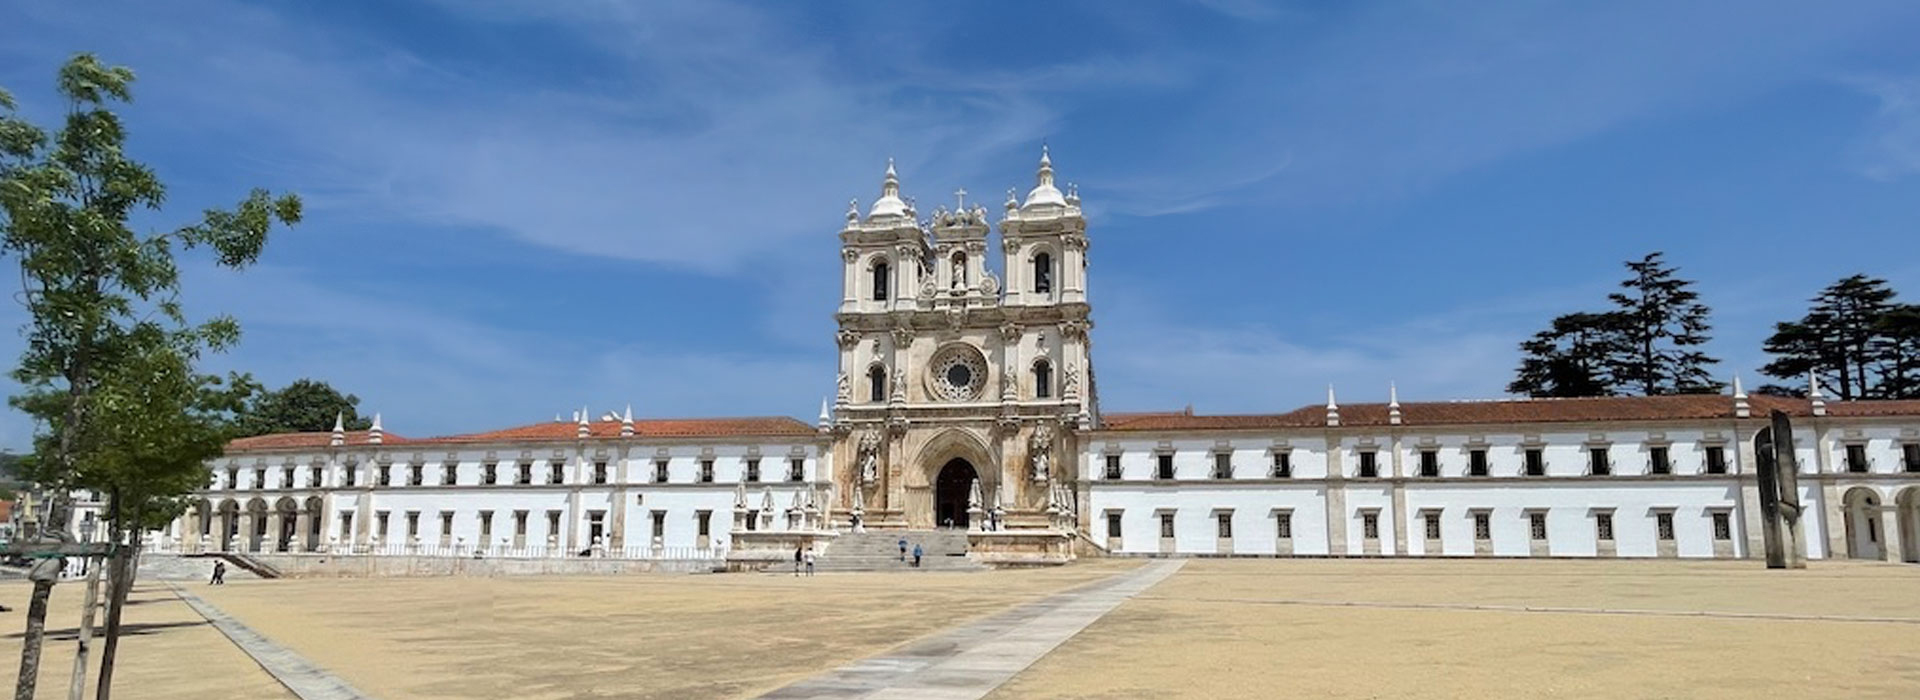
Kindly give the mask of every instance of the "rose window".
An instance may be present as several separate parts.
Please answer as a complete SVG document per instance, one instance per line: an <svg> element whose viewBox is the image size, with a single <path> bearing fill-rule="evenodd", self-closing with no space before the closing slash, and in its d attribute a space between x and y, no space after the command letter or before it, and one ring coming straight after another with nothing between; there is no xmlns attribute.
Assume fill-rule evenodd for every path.
<svg viewBox="0 0 1920 700"><path fill-rule="evenodd" d="M979 398L987 380L987 368L984 359L976 349L963 346L955 346L942 351L935 358L931 367L933 393L942 400L953 401L967 401Z"/></svg>

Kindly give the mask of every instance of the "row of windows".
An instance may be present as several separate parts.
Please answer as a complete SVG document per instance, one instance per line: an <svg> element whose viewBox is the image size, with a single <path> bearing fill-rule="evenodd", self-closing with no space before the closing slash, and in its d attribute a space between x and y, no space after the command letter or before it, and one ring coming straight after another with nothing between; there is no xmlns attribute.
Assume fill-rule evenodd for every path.
<svg viewBox="0 0 1920 700"><path fill-rule="evenodd" d="M1733 539L1730 513L1722 510L1708 511L1713 538L1721 542ZM1530 540L1545 542L1548 538L1547 522L1548 511L1526 511ZM1655 511L1655 536L1660 541L1675 541L1674 513L1670 511ZM1476 509L1472 514L1474 538L1478 541L1490 541L1492 537L1492 512ZM1614 541L1613 513L1602 511L1593 514L1596 537L1600 542ZM1422 511L1425 539L1441 540L1441 512L1437 510ZM1379 539L1379 513L1375 511L1361 511L1362 539L1375 540ZM1215 512L1216 538L1233 539L1233 511ZM1278 510L1275 514L1277 538L1284 540L1292 540L1292 513ZM1158 512L1159 537L1170 540L1176 536L1174 512ZM1114 510L1106 512L1108 537L1117 539L1122 531L1123 511Z"/></svg>
<svg viewBox="0 0 1920 700"><path fill-rule="evenodd" d="M1845 444L1844 459L1846 471L1853 473L1867 473L1871 471L1872 460L1867 454L1866 445L1858 443ZM1902 469L1907 472L1920 472L1920 444L1901 444Z"/></svg>
<svg viewBox="0 0 1920 700"><path fill-rule="evenodd" d="M1371 450L1358 451L1353 476L1360 478L1378 478L1382 474L1379 453ZM1592 475L1611 475L1616 465L1610 457L1609 448L1598 447L1588 450L1587 471ZM1656 446L1648 449L1648 473L1658 475L1675 473L1668 447ZM1418 451L1417 476L1430 478L1441 476L1441 454L1436 448ZM1703 474L1724 474L1728 472L1725 447L1707 445L1702 466ZM1543 448L1525 448L1521 474L1527 476L1546 476L1547 464ZM1468 450L1465 476L1490 476L1488 449ZM1274 452L1268 474L1272 478L1292 478L1293 470L1291 452ZM1235 475L1230 452L1214 452L1210 476L1216 479L1230 479ZM1169 480L1175 478L1174 453L1156 453L1155 479ZM1104 477L1110 481L1124 478L1119 454L1106 454ZM1915 458L1907 463L1910 471L1920 471L1920 452L1914 452ZM1920 449L1919 444L1909 448Z"/></svg>
<svg viewBox="0 0 1920 700"><path fill-rule="evenodd" d="M522 462L512 465L512 485L531 485L535 483L535 471L533 463ZM402 465L405 486L425 486L426 469L423 464ZM395 486L396 465L383 464L373 468L373 486ZM606 461L596 461L591 466L588 483L601 485L610 484L610 464ZM482 466L479 485L501 485L501 464L485 462ZM549 463L545 470L540 483L556 485L565 483L565 464ZM445 486L459 485L457 464L445 464L440 466L435 484ZM742 480L749 483L762 482L760 459L747 459ZM788 461L786 480L792 482L804 481L804 459L795 458ZM715 482L714 460L701 460L696 477L698 484ZM667 460L654 460L651 483L668 483L670 474ZM296 488L296 467L281 467L276 488ZM228 467L225 471L225 479L215 487L233 490L239 490L240 468ZM325 486L325 467L308 467L307 489ZM274 488L268 485L268 468L255 467L251 484L256 489ZM359 468L347 468L342 471L344 487L357 486Z"/></svg>
<svg viewBox="0 0 1920 700"><path fill-rule="evenodd" d="M603 510L586 511L587 542L600 541L608 532L607 512ZM496 511L483 510L474 513L479 543L492 544ZM442 546L454 544L456 511L438 511L438 533ZM517 510L511 512L511 536L522 543L529 534L529 523L533 511ZM370 534L384 541L392 535L392 512L383 510L374 512L375 520ZM404 541L410 542L422 536L421 526L423 513L419 511L404 511ZM548 510L544 512L547 537L561 538L563 510ZM668 511L652 509L649 513L650 535L657 536L664 535ZM712 510L699 510L694 512L697 536L706 537L711 535ZM339 529L341 540L352 540L354 513L342 511L339 515ZM202 530L211 525L209 519Z"/></svg>
<svg viewBox="0 0 1920 700"><path fill-rule="evenodd" d="M886 403L889 398L889 373L884 365L876 363L868 369L869 403ZM1031 371L1034 389L1035 399L1053 399L1053 373L1050 362L1045 359L1039 359L1033 365Z"/></svg>
<svg viewBox="0 0 1920 700"><path fill-rule="evenodd" d="M1042 294L1051 293L1053 286L1053 266L1051 254L1043 251L1036 254L1032 260L1033 277L1032 282L1032 292ZM887 301L890 295L891 275L891 266L883 260L878 260L870 267L870 298L874 301ZM965 253L956 251L952 259L952 266L956 287L967 287L966 273L968 260Z"/></svg>

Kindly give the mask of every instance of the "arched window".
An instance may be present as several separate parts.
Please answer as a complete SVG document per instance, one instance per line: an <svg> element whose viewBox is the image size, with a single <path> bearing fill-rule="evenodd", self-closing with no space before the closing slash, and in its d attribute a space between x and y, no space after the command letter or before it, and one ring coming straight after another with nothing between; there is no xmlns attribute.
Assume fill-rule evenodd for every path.
<svg viewBox="0 0 1920 700"><path fill-rule="evenodd" d="M870 367L868 374L870 389L870 401L876 403L884 403L887 399L887 372L882 365L877 364Z"/></svg>
<svg viewBox="0 0 1920 700"><path fill-rule="evenodd" d="M951 258L952 268L952 287L956 289L963 289L967 287L967 257L965 253L956 251Z"/></svg>
<svg viewBox="0 0 1920 700"><path fill-rule="evenodd" d="M1046 399L1051 398L1051 387L1052 375L1050 363L1044 359L1034 363L1033 372L1035 387L1035 397L1039 399Z"/></svg>
<svg viewBox="0 0 1920 700"><path fill-rule="evenodd" d="M889 297L888 293L890 282L888 264L884 261L876 261L872 267L872 299L876 301L886 301Z"/></svg>
<svg viewBox="0 0 1920 700"><path fill-rule="evenodd" d="M1050 254L1046 252L1038 252L1033 259L1033 289L1035 293L1050 293L1052 285L1052 263Z"/></svg>

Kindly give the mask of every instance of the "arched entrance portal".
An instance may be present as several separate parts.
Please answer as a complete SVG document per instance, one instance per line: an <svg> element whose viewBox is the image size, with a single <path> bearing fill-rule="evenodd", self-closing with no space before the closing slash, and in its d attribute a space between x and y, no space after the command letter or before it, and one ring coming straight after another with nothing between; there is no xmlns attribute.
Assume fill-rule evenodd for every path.
<svg viewBox="0 0 1920 700"><path fill-rule="evenodd" d="M1920 563L1920 485L1903 489L1896 498L1896 507L1895 512L1898 525L1902 550L1900 560L1912 563Z"/></svg>
<svg viewBox="0 0 1920 700"><path fill-rule="evenodd" d="M972 484L977 480L978 475L971 463L964 459L956 458L946 463L941 469L935 483L934 496L935 506L934 510L936 526L966 528L969 524L968 508Z"/></svg>
<svg viewBox="0 0 1920 700"><path fill-rule="evenodd" d="M1882 527L1879 495L1869 488L1857 487L1847 492L1843 498L1849 559L1885 560L1885 553L1883 548L1884 536Z"/></svg>

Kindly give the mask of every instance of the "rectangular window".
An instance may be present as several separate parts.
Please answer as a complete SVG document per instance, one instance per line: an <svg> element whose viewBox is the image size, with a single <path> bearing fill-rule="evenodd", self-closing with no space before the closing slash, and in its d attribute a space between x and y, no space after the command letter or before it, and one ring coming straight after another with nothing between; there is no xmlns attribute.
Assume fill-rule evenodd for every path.
<svg viewBox="0 0 1920 700"><path fill-rule="evenodd" d="M1277 526L1276 535L1279 539L1286 540L1292 539L1291 518L1291 511L1280 511L1276 513L1276 520Z"/></svg>
<svg viewBox="0 0 1920 700"><path fill-rule="evenodd" d="M1920 444L1906 444L1902 446L1903 458L1903 464L1905 472L1920 472Z"/></svg>
<svg viewBox="0 0 1920 700"><path fill-rule="evenodd" d="M562 511L556 510L547 510L548 530L549 536L557 539L561 530Z"/></svg>
<svg viewBox="0 0 1920 700"><path fill-rule="evenodd" d="M419 519L420 513L417 511L408 511L406 514L406 529L409 542L419 536Z"/></svg>
<svg viewBox="0 0 1920 700"><path fill-rule="evenodd" d="M1164 480L1169 480L1175 478L1173 454L1168 453L1156 455L1157 461L1157 469L1156 478Z"/></svg>
<svg viewBox="0 0 1920 700"><path fill-rule="evenodd" d="M1216 514L1217 524L1217 537L1223 539L1230 539L1233 537L1232 524L1232 516L1231 512L1222 512Z"/></svg>
<svg viewBox="0 0 1920 700"><path fill-rule="evenodd" d="M314 488L320 488L324 486L324 470L320 467L312 467L309 471L309 477L308 486Z"/></svg>
<svg viewBox="0 0 1920 700"><path fill-rule="evenodd" d="M376 526L374 534L383 540L388 539L389 535L390 515L390 511L376 511Z"/></svg>
<svg viewBox="0 0 1920 700"><path fill-rule="evenodd" d="M1474 449L1469 451L1469 476L1483 477L1489 475L1487 453L1487 449Z"/></svg>
<svg viewBox="0 0 1920 700"><path fill-rule="evenodd" d="M377 469L378 477L377 485L385 487L391 485L391 465L385 464L380 464Z"/></svg>
<svg viewBox="0 0 1920 700"><path fill-rule="evenodd" d="M1174 521L1174 514L1170 513L1163 513L1159 515L1160 523L1160 538L1172 538L1175 536Z"/></svg>
<svg viewBox="0 0 1920 700"><path fill-rule="evenodd" d="M1524 455L1526 476L1545 476L1544 448L1526 448Z"/></svg>
<svg viewBox="0 0 1920 700"><path fill-rule="evenodd" d="M295 487L295 469L292 467L287 467L283 469L282 478L282 488L290 489Z"/></svg>
<svg viewBox="0 0 1920 700"><path fill-rule="evenodd" d="M760 461L757 459L747 459L745 466L745 481L750 483L760 481Z"/></svg>
<svg viewBox="0 0 1920 700"><path fill-rule="evenodd" d="M1286 451L1274 452L1273 459L1272 476L1275 478L1291 478L1291 453Z"/></svg>
<svg viewBox="0 0 1920 700"><path fill-rule="evenodd" d="M514 483L517 485L530 485L532 482L532 464L529 462L521 462L516 465L516 474Z"/></svg>
<svg viewBox="0 0 1920 700"><path fill-rule="evenodd" d="M713 460L702 460L700 464L699 482L704 483L711 483L714 479L714 464Z"/></svg>
<svg viewBox="0 0 1920 700"><path fill-rule="evenodd" d="M1608 448L1603 447L1589 448L1590 466L1590 474L1595 475L1609 475L1611 466Z"/></svg>
<svg viewBox="0 0 1920 700"><path fill-rule="evenodd" d="M603 485L608 483L608 463L605 461L595 461L593 468L593 483L599 485Z"/></svg>
<svg viewBox="0 0 1920 700"><path fill-rule="evenodd" d="M1724 447L1718 446L1707 446L1705 450L1705 474L1726 474L1727 470Z"/></svg>
<svg viewBox="0 0 1920 700"><path fill-rule="evenodd" d="M706 537L710 535L711 512L703 510L696 513L697 527L697 535L701 537Z"/></svg>
<svg viewBox="0 0 1920 700"><path fill-rule="evenodd" d="M355 486L357 482L357 465L352 464L348 464L343 471L344 482L347 487Z"/></svg>
<svg viewBox="0 0 1920 700"><path fill-rule="evenodd" d="M1474 534L1475 540L1490 540L1491 536L1490 519L1490 513L1482 511L1473 513Z"/></svg>
<svg viewBox="0 0 1920 700"><path fill-rule="evenodd" d="M1528 514L1529 519L1530 537L1535 541L1545 541L1547 538L1547 514L1542 512L1534 512Z"/></svg>
<svg viewBox="0 0 1920 700"><path fill-rule="evenodd" d="M1379 532L1378 523L1379 517L1377 512L1370 511L1361 513L1362 521L1363 538L1367 540L1377 540L1379 537Z"/></svg>
<svg viewBox="0 0 1920 700"><path fill-rule="evenodd" d="M1608 512L1595 513L1596 535L1597 539L1601 541L1613 541L1614 537L1613 520L1612 513Z"/></svg>
<svg viewBox="0 0 1920 700"><path fill-rule="evenodd" d="M442 485L456 485L457 481L457 464L453 463L445 463L442 469Z"/></svg>
<svg viewBox="0 0 1920 700"><path fill-rule="evenodd" d="M253 488L265 490L267 487L266 469L254 469Z"/></svg>
<svg viewBox="0 0 1920 700"><path fill-rule="evenodd" d="M342 512L339 517L340 539L349 542L353 540L353 514L350 512Z"/></svg>
<svg viewBox="0 0 1920 700"><path fill-rule="evenodd" d="M424 479L423 475L424 469L423 465L415 464L409 464L408 471L407 482L409 486L419 486L423 484Z"/></svg>
<svg viewBox="0 0 1920 700"><path fill-rule="evenodd" d="M798 482L804 479L804 459L795 458L790 460L789 467L788 480L792 482Z"/></svg>
<svg viewBox="0 0 1920 700"><path fill-rule="evenodd" d="M491 524L493 513L492 511L480 511L478 515L479 525L479 537L476 545L481 546L485 546L490 542L492 531Z"/></svg>
<svg viewBox="0 0 1920 700"><path fill-rule="evenodd" d="M239 489L238 474L238 470L234 468L229 468L226 472L226 488L232 490Z"/></svg>
<svg viewBox="0 0 1920 700"><path fill-rule="evenodd" d="M1869 471L1869 466L1864 444L1850 444L1845 446L1845 459L1847 471L1854 473L1865 473Z"/></svg>
<svg viewBox="0 0 1920 700"><path fill-rule="evenodd" d="M451 536L453 528L453 521L455 514L453 511L442 511L439 513L440 523L440 533L443 538Z"/></svg>
<svg viewBox="0 0 1920 700"><path fill-rule="evenodd" d="M1714 512L1710 514L1711 518L1714 539L1722 541L1731 540L1731 535L1730 514L1726 512Z"/></svg>
<svg viewBox="0 0 1920 700"><path fill-rule="evenodd" d="M548 483L554 485L559 485L564 483L565 479L565 466L564 462L556 460L549 461L548 478Z"/></svg>
<svg viewBox="0 0 1920 700"><path fill-rule="evenodd" d="M1420 451L1419 466L1419 477L1436 477L1440 476L1439 454L1437 450L1428 450Z"/></svg>
<svg viewBox="0 0 1920 700"><path fill-rule="evenodd" d="M1441 538L1441 513L1437 511L1427 511L1424 515L1424 522L1425 538L1431 540L1437 540Z"/></svg>
<svg viewBox="0 0 1920 700"><path fill-rule="evenodd" d="M1109 454L1104 456L1105 466L1105 478L1109 480L1118 480L1122 478L1122 473L1120 455L1114 454Z"/></svg>
<svg viewBox="0 0 1920 700"><path fill-rule="evenodd" d="M656 460L654 463L654 470L653 481L656 483L667 483L669 475L668 460Z"/></svg>
<svg viewBox="0 0 1920 700"><path fill-rule="evenodd" d="M1111 538L1119 537L1122 532L1122 512L1109 512L1106 514L1107 530L1107 536Z"/></svg>
<svg viewBox="0 0 1920 700"><path fill-rule="evenodd" d="M1669 448L1663 446L1649 447L1649 473L1659 475L1671 474L1672 470L1669 458Z"/></svg>
<svg viewBox="0 0 1920 700"><path fill-rule="evenodd" d="M484 463L483 468L482 485L494 485L498 483L497 478L497 464L493 463Z"/></svg>
<svg viewBox="0 0 1920 700"><path fill-rule="evenodd" d="M658 538L664 538L664 534L666 519L666 512L659 510L651 511L651 518L652 536Z"/></svg>
<svg viewBox="0 0 1920 700"><path fill-rule="evenodd" d="M1372 451L1363 451L1358 453L1359 461L1358 476L1361 478L1376 478L1378 475L1377 458L1377 453Z"/></svg>
<svg viewBox="0 0 1920 700"><path fill-rule="evenodd" d="M514 536L524 538L527 534L529 512L525 510L516 510L514 513Z"/></svg>
<svg viewBox="0 0 1920 700"><path fill-rule="evenodd" d="M1218 479L1232 479L1231 453L1220 452L1214 454L1213 478Z"/></svg>
<svg viewBox="0 0 1920 700"><path fill-rule="evenodd" d="M1660 512L1655 514L1656 522L1657 537L1661 541L1672 541L1675 539L1673 523L1673 514L1670 512Z"/></svg>

